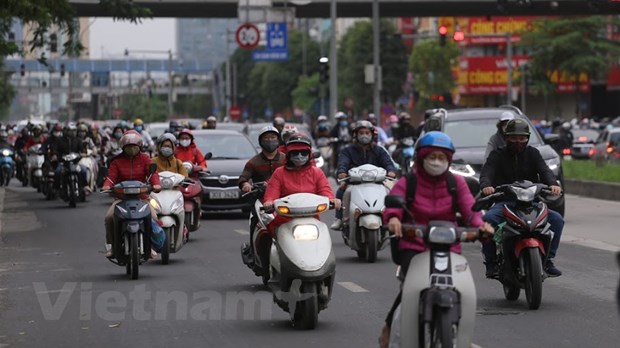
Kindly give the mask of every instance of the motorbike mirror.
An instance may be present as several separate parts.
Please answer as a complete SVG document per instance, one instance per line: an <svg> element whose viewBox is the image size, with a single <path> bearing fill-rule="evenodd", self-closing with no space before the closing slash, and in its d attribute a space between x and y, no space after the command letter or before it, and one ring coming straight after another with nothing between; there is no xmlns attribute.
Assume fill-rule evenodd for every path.
<svg viewBox="0 0 620 348"><path fill-rule="evenodd" d="M313 153L313 157L316 159L320 157L321 157L321 155L320 151L316 150Z"/></svg>
<svg viewBox="0 0 620 348"><path fill-rule="evenodd" d="M384 202L385 206L389 208L402 208L405 204L405 202L402 196L394 195L387 195Z"/></svg>
<svg viewBox="0 0 620 348"><path fill-rule="evenodd" d="M149 166L149 174L154 174L157 170L157 165L155 163L151 163Z"/></svg>
<svg viewBox="0 0 620 348"><path fill-rule="evenodd" d="M208 160L212 158L213 156L212 152L209 152L204 155L205 160Z"/></svg>

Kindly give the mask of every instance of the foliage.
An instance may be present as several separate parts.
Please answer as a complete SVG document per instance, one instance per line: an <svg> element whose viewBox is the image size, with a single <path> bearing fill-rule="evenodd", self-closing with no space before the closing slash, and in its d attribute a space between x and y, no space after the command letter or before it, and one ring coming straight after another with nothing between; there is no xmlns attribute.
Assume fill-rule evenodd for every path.
<svg viewBox="0 0 620 348"><path fill-rule="evenodd" d="M316 73L311 76L306 78L301 78L297 87L292 93L294 107L299 108L303 110L310 110L318 97L319 97L318 93L320 86L319 79L319 75L320 74Z"/></svg>
<svg viewBox="0 0 620 348"><path fill-rule="evenodd" d="M368 21L359 21L343 35L338 55L338 80L340 100L350 97L354 100L357 111L365 109L372 109L373 101L373 86L365 83L364 69L366 64L373 64L373 47L372 43L373 31L372 23ZM396 30L393 24L386 20L382 20L380 27L380 63L382 67L382 101L395 101L402 93L402 84L405 79L407 71L407 63L406 50L401 38L395 36Z"/></svg>
<svg viewBox="0 0 620 348"><path fill-rule="evenodd" d="M10 76L11 73L4 71L4 61L2 57L0 57L0 119L4 119L8 114L9 109L12 101L15 95L15 91L12 87L9 82Z"/></svg>
<svg viewBox="0 0 620 348"><path fill-rule="evenodd" d="M190 95L188 96L179 96L178 100L174 104L174 108L175 114L182 115L192 118L205 118L211 114L212 106L212 100L211 95Z"/></svg>
<svg viewBox="0 0 620 348"><path fill-rule="evenodd" d="M125 119L131 119L135 117L140 117L145 123L154 122L161 122L166 120L168 115L168 106L167 101L155 96L149 98L148 96L141 94L136 94L132 95L124 95L120 104L122 110L122 114Z"/></svg>
<svg viewBox="0 0 620 348"><path fill-rule="evenodd" d="M414 85L419 94L419 99L415 106L419 109L424 109L435 106L431 96L441 96L450 94L456 83L452 70L455 65L459 52L457 45L449 39L444 46L441 46L438 39L429 39L419 43L414 47L410 58L409 65L410 69L413 73Z"/></svg>
<svg viewBox="0 0 620 348"><path fill-rule="evenodd" d="M576 160L570 161L563 161L563 171L566 178L586 180L612 182L620 182L620 164L615 164L611 163L601 167L597 167L594 161L588 160L584 161Z"/></svg>

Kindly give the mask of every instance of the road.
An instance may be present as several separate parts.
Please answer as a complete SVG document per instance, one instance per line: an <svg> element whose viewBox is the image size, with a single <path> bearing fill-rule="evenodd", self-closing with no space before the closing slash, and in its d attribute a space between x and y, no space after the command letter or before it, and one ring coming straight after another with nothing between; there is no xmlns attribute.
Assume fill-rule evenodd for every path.
<svg viewBox="0 0 620 348"><path fill-rule="evenodd" d="M46 201L31 189L13 185L7 189L0 188L0 206L2 226L0 245L0 347L104 347L109 346L182 347L375 347L383 320L397 292L397 284L388 250L382 251L376 264L366 264L358 261L336 233L332 234L337 260L337 282L329 308L319 314L319 326L313 331L298 331L292 328L287 315L271 302L271 296L252 273L240 262L239 245L247 239L247 220L240 214L210 215L179 254L172 254L170 265L164 266L156 261L141 266L139 280L128 280L123 269L107 261L103 255L104 233L103 218L111 198L97 195L90 196L87 202L72 210L60 201ZM464 254L470 261L477 287L478 311L474 342L481 347L615 347L620 339L618 310L614 298L618 279L613 250L620 250L620 236L617 232L619 203L568 196L566 237L560 249L556 263L564 272L564 276L545 281L542 307L535 311L527 310L524 298L514 303L505 302L499 282L485 279L478 244L465 245ZM325 213L324 219L331 224L332 213Z"/></svg>

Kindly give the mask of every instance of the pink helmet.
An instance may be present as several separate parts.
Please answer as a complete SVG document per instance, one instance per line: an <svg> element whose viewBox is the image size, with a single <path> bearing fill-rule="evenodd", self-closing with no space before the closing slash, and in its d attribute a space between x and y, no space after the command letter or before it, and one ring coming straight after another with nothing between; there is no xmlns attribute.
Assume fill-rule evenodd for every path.
<svg viewBox="0 0 620 348"><path fill-rule="evenodd" d="M392 123L398 123L399 121L399 120L398 116L393 114L389 118L389 122Z"/></svg>
<svg viewBox="0 0 620 348"><path fill-rule="evenodd" d="M134 130L130 130L126 132L125 132L121 138L119 142L119 147L123 148L128 145L136 145L140 147L144 146L143 145L143 141L142 138L140 134Z"/></svg>

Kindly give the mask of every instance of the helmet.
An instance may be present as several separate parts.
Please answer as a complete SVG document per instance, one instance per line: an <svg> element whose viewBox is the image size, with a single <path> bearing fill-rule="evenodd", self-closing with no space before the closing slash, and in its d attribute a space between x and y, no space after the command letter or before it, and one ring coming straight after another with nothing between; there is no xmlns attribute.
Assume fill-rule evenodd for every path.
<svg viewBox="0 0 620 348"><path fill-rule="evenodd" d="M84 123L80 124L77 128L77 131L80 132L88 132L88 126L85 124Z"/></svg>
<svg viewBox="0 0 620 348"><path fill-rule="evenodd" d="M128 145L136 145L140 147L144 146L143 145L143 141L142 138L140 134L134 130L130 130L126 132L125 132L121 138L119 142L119 147L123 148Z"/></svg>
<svg viewBox="0 0 620 348"><path fill-rule="evenodd" d="M35 125L32 130L33 136L38 137L42 132L42 127L39 125Z"/></svg>
<svg viewBox="0 0 620 348"><path fill-rule="evenodd" d="M217 120L215 116L211 115L212 116L207 117L206 121L209 122L217 122Z"/></svg>
<svg viewBox="0 0 620 348"><path fill-rule="evenodd" d="M570 130L571 128L571 124L569 122L565 122L562 124L562 128L565 130Z"/></svg>
<svg viewBox="0 0 620 348"><path fill-rule="evenodd" d="M399 121L404 122L409 122L411 119L411 115L406 112L401 112L399 115Z"/></svg>
<svg viewBox="0 0 620 348"><path fill-rule="evenodd" d="M323 115L320 115L319 117L318 115L317 122L321 123L319 122L327 122L328 120L327 116Z"/></svg>
<svg viewBox="0 0 620 348"><path fill-rule="evenodd" d="M133 123L134 127L136 126L140 126L144 124L144 123L141 118L136 118Z"/></svg>
<svg viewBox="0 0 620 348"><path fill-rule="evenodd" d="M546 120L541 120L540 122L540 126L545 127L549 124L548 123Z"/></svg>
<svg viewBox="0 0 620 348"><path fill-rule="evenodd" d="M509 121L515 119L515 116L513 112L509 111L504 111L500 116L499 122Z"/></svg>
<svg viewBox="0 0 620 348"><path fill-rule="evenodd" d="M296 126L292 125L285 125L282 131L281 136L283 141L287 142L287 138L293 134L298 133Z"/></svg>
<svg viewBox="0 0 620 348"><path fill-rule="evenodd" d="M311 143L310 139L306 136L300 133L293 133L289 138L286 144L287 153L290 153L291 150L306 150L311 151Z"/></svg>
<svg viewBox="0 0 620 348"><path fill-rule="evenodd" d="M52 131L53 132L59 132L63 130L62 125L59 123L57 123L53 126Z"/></svg>
<svg viewBox="0 0 620 348"><path fill-rule="evenodd" d="M370 122L366 120L359 120L355 125L354 130L353 128L353 133L356 134L358 130L362 128L366 128L370 130L372 132L374 132L374 127L371 122Z"/></svg>
<svg viewBox="0 0 620 348"><path fill-rule="evenodd" d="M506 124L505 133L503 133L507 136L514 135L524 135L529 137L530 135L530 131L529 126L526 121L525 121L521 119L516 119L509 121L507 125Z"/></svg>
<svg viewBox="0 0 620 348"><path fill-rule="evenodd" d="M399 119L397 118L399 117L395 115L391 115L389 119L389 122L393 124L394 123L398 123Z"/></svg>
<svg viewBox="0 0 620 348"><path fill-rule="evenodd" d="M181 135L185 134L189 135L192 140L194 139L194 137L192 133L189 129L185 128L181 130L178 135L179 139L181 136Z"/></svg>
<svg viewBox="0 0 620 348"><path fill-rule="evenodd" d="M427 147L435 147L445 149L453 153L455 152L455 148L451 139L448 135L442 132L436 131L430 131L422 136L418 141L416 147L417 150Z"/></svg>
<svg viewBox="0 0 620 348"><path fill-rule="evenodd" d="M166 141L170 141L174 147L175 145L176 147L177 140L175 136L173 134L169 133L164 133L157 138L157 144L158 148L162 143Z"/></svg>
<svg viewBox="0 0 620 348"><path fill-rule="evenodd" d="M336 119L340 119L347 118L347 115L343 112L339 111L341 112L337 112L335 116Z"/></svg>
<svg viewBox="0 0 620 348"><path fill-rule="evenodd" d="M77 125L73 122L71 122L67 124L65 128L67 130L77 130Z"/></svg>
<svg viewBox="0 0 620 348"><path fill-rule="evenodd" d="M126 121L122 120L124 121L119 122L118 126L120 126L124 131L130 129L129 125Z"/></svg>
<svg viewBox="0 0 620 348"><path fill-rule="evenodd" d="M273 119L273 123L272 123L274 127L281 126L283 127L285 124L285 120L281 117L276 117Z"/></svg>
<svg viewBox="0 0 620 348"><path fill-rule="evenodd" d="M260 131L258 137L259 142L261 138L264 134L269 133L273 133L277 136L278 136L279 138L280 134L276 128L272 126L264 126Z"/></svg>

